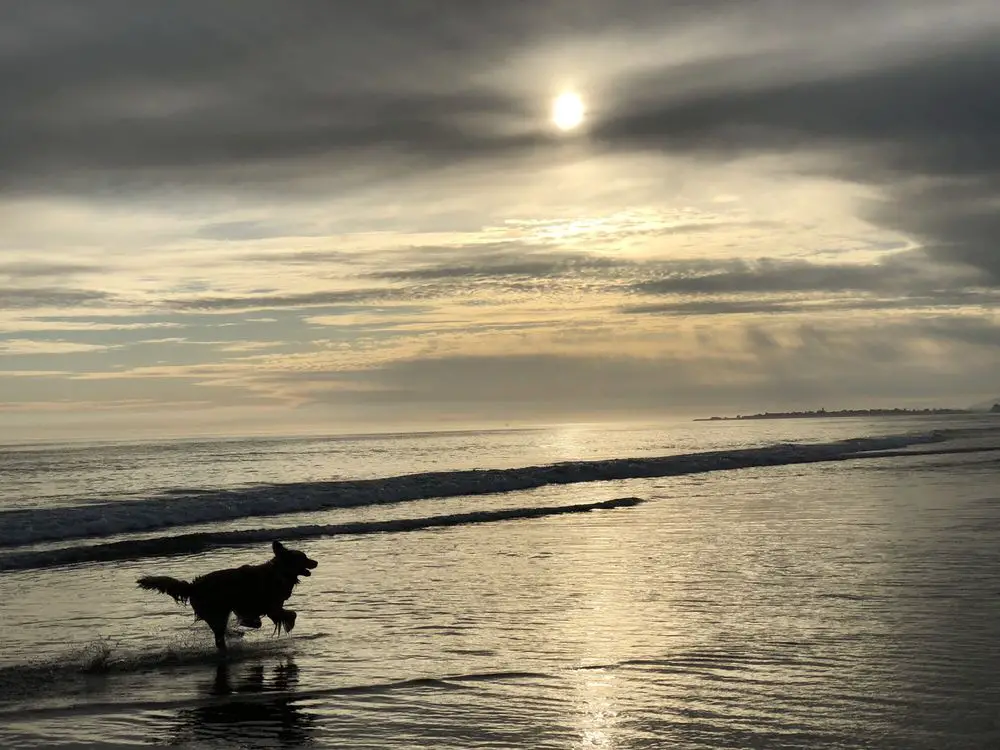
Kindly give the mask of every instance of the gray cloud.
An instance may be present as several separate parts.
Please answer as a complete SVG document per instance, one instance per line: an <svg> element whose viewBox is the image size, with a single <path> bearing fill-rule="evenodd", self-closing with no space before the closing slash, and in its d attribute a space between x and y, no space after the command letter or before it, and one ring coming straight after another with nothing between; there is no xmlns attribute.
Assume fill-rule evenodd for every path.
<svg viewBox="0 0 1000 750"><path fill-rule="evenodd" d="M741 352L709 333L695 356L662 355L649 357L565 355L468 356L430 357L394 362L376 369L351 372L300 372L281 377L279 382L292 383L316 402L423 409L471 410L478 416L543 419L567 416L670 412L727 408L737 412L784 408L816 408L817 404L867 405L932 400L963 406L996 392L994 351L1000 343L1000 327L985 318L958 324L949 318L932 318L891 322L879 328L866 327L802 325L781 336L756 324L743 328L746 349ZM926 357L921 344L931 339L944 343L962 368L943 377L937 357ZM946 329L963 329L967 335L953 339Z"/></svg>
<svg viewBox="0 0 1000 750"><path fill-rule="evenodd" d="M660 31L668 41L691 30L718 29L710 50L684 60L634 62L621 49L596 63L580 53L572 60L589 64L612 105L597 109L587 142L596 150L690 153L712 158L745 153L823 151L828 171L881 187L889 199L870 210L875 221L920 239L939 261L968 264L987 273L990 283L1000 284L1000 226L995 209L1000 190L1000 100L992 89L1000 64L1000 11L976 0L958 1L945 17L938 3L910 1L792 3L775 0L670 4L656 1L564 0L542 4L383 0L361 3L205 3L183 0L139 11L125 0L98 0L84 4L55 1L6 5L0 18L0 190L24 192L121 190L125 187L259 185L281 192L304 174L348 180L364 171L385 178L412 168L543 153L553 141L539 115L541 93L528 78L515 84L499 75L507 61L572 47L599 52L607 38L643 40ZM803 270L786 269L803 287L867 288L864 279L845 268L838 279L807 279ZM436 269L404 269L389 278L455 278L476 274L476 267L460 264ZM261 226L206 227L208 235L229 238L260 236ZM509 274L548 272L543 264L509 267ZM965 21L938 28L919 20L953 18Z"/></svg>
<svg viewBox="0 0 1000 750"><path fill-rule="evenodd" d="M807 261L762 259L753 261L738 260L670 262L653 265L652 278L636 282L630 286L631 291L650 295L673 294L751 294L865 292L904 295L923 294L929 298L940 295L942 290L952 290L948 296L952 296L955 289L982 284L984 277L980 274L951 270L947 273L928 263L923 253L904 252L894 255L877 264L813 263Z"/></svg>
<svg viewBox="0 0 1000 750"><path fill-rule="evenodd" d="M323 291L297 294L275 295L266 294L225 297L197 297L168 300L164 305L180 311L223 311L261 309L318 307L345 307L357 308L369 302L397 299L404 295L399 292L389 289L365 289L345 291Z"/></svg>
<svg viewBox="0 0 1000 750"><path fill-rule="evenodd" d="M249 262L274 263L285 265L301 265L313 267L326 263L335 264L350 264L359 262L357 254L332 250L328 251L281 251L248 253L242 256L242 260Z"/></svg>
<svg viewBox="0 0 1000 750"><path fill-rule="evenodd" d="M96 291L46 287L10 289L0 290L0 309L13 310L23 310L41 308L60 308L91 305L108 301L111 297L105 293Z"/></svg>
<svg viewBox="0 0 1000 750"><path fill-rule="evenodd" d="M880 186L889 197L869 212L875 221L920 239L932 256L947 263L962 262L987 272L992 284L1000 284L1000 220L995 209L1000 192L1000 100L992 92L992 82L1000 70L1000 45L994 32L961 47L928 49L920 57L831 77L825 80L781 81L744 90L726 89L656 100L651 105L626 112L599 125L593 137L615 148L647 148L694 151L714 155L763 151L796 152L827 150L838 155L831 172Z"/></svg>
<svg viewBox="0 0 1000 750"><path fill-rule="evenodd" d="M734 260L715 264L705 264L702 268L692 269L683 267L663 277L637 283L632 286L633 291L646 294L683 293L713 294L787 292L814 292L871 290L885 284L884 276L871 266L837 264L821 265L800 261L777 261L765 260L750 262Z"/></svg>
<svg viewBox="0 0 1000 750"><path fill-rule="evenodd" d="M212 223L201 227L196 233L198 237L211 240L230 241L243 241L275 238L288 236L290 228L259 221L229 221Z"/></svg>
<svg viewBox="0 0 1000 750"><path fill-rule="evenodd" d="M1000 304L1000 296L986 292L980 293L962 290L955 290L937 294L917 295L895 298L854 296L842 298L826 298L822 297L767 299L748 297L734 299L710 297L704 299L649 303L623 306L619 311L624 314L680 315L695 316L824 313L860 311L880 311L933 309L937 310L973 306L995 306Z"/></svg>
<svg viewBox="0 0 1000 750"><path fill-rule="evenodd" d="M0 184L10 190L52 188L64 182L80 187L97 173L117 180L206 182L223 179L224 168L266 163L274 170L261 178L280 181L295 173L319 172L393 153L428 163L530 152L549 142L529 81L516 86L491 76L511 58L568 44L600 51L601 40L616 35L648 35L657 28L667 35L714 26L725 32L708 59L640 72L609 83L618 100L593 131L595 141L617 149L650 142L674 148L771 147L815 138L850 139L934 138L944 131L991 138L997 110L984 71L995 63L995 51L987 46L964 52L955 42L908 64L864 70L822 80L824 57L804 63L809 41L822 42L827 28L840 28L839 40L857 38L857 24L894 30L884 15L907 17L934 9L931 3L780 2L716 0L689 6L648 1L564 0L541 4L383 0L357 4L276 3L251 0L237 5L184 0L140 11L123 0L78 3L56 1L4 8L0 55L0 89L6 116L0 126ZM749 41L774 35L778 28L786 33L778 51L762 52ZM603 62L609 71L630 67L620 51ZM843 61L826 62L840 72Z"/></svg>
<svg viewBox="0 0 1000 750"><path fill-rule="evenodd" d="M902 168L935 168L947 173L989 170L997 154L990 148L989 161L983 163L981 144L997 145L995 125L1000 118L1000 104L991 96L991 78L983 73L1000 68L1000 43L990 36L971 47L935 50L925 58L912 59L837 75L824 80L779 80L773 83L759 82L754 88L699 91L675 98L667 95L608 119L597 127L594 136L611 144L641 142L665 146L704 148L708 150L774 148L787 149L854 142L887 146L887 165ZM912 150L918 144L932 150L922 155ZM974 140L964 145L953 140L960 135Z"/></svg>
<svg viewBox="0 0 1000 750"><path fill-rule="evenodd" d="M461 258L461 263L447 262L369 273L370 278L397 280L452 280L514 277L551 278L582 273L634 267L638 264L622 259L581 252L558 251L522 243L497 243L440 248L411 248L404 256L411 264L426 255L443 255L450 261Z"/></svg>
<svg viewBox="0 0 1000 750"><path fill-rule="evenodd" d="M512 15L480 2L418 5L387 0L364 5L254 2L239 4L180 2L141 11L119 0L82 5L55 1L41 6L4 7L0 43L0 103L8 114L0 125L0 187L16 190L99 187L95 176L130 183L158 181L208 183L224 179L220 167L293 162L292 173L331 167L314 161L318 157L371 159L360 150L417 151L430 146L441 152L470 153L481 139L524 146L522 137L501 136L494 126L472 125L471 120L493 122L524 108L503 92L475 87L461 79L475 70L488 69L517 32L530 27L531 11Z"/></svg>
<svg viewBox="0 0 1000 750"><path fill-rule="evenodd" d="M802 312L803 304L794 302L762 300L758 299L748 300L725 300L713 299L705 300L664 303L655 303L623 306L619 311L624 314L705 315L723 315Z"/></svg>
<svg viewBox="0 0 1000 750"><path fill-rule="evenodd" d="M980 347L996 348L1000 347L1000 327L995 320L978 317L964 317L938 317L932 318L924 323L924 330L927 336L946 341L956 341Z"/></svg>
<svg viewBox="0 0 1000 750"><path fill-rule="evenodd" d="M999 135L978 155L984 166L993 163L997 171L994 175L968 176L956 175L933 184L889 188L890 199L872 209L872 219L920 238L930 255L946 263L962 263L984 271L993 285L1000 286L1000 213L996 210L1000 202L1000 139Z"/></svg>
<svg viewBox="0 0 1000 750"><path fill-rule="evenodd" d="M79 264L60 262L33 261L0 263L0 274L13 279L33 279L54 277L61 278L86 273L94 273L103 270L100 266L89 264Z"/></svg>

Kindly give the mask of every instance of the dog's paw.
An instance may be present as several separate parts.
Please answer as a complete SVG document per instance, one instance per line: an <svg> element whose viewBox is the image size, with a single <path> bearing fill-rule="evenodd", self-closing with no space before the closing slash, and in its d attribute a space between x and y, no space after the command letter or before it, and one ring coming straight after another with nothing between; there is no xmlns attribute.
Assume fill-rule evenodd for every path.
<svg viewBox="0 0 1000 750"><path fill-rule="evenodd" d="M238 621L240 626L252 629L260 629L262 626L262 622L260 616L241 616Z"/></svg>

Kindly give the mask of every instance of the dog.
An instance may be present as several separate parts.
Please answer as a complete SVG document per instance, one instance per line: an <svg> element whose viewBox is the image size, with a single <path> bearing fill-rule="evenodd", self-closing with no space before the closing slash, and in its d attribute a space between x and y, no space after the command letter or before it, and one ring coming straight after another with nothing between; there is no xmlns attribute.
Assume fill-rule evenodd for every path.
<svg viewBox="0 0 1000 750"><path fill-rule="evenodd" d="M301 577L308 577L319 564L303 552L286 548L279 540L272 543L274 557L265 563L215 571L198 577L189 582L166 576L148 576L137 579L138 588L168 594L179 604L190 603L197 620L203 620L213 631L216 647L221 654L226 652L225 632L231 614L235 614L240 624L257 630L262 626L261 615L266 616L275 623L274 633L279 635L282 628L288 633L294 628L297 612L282 607Z"/></svg>

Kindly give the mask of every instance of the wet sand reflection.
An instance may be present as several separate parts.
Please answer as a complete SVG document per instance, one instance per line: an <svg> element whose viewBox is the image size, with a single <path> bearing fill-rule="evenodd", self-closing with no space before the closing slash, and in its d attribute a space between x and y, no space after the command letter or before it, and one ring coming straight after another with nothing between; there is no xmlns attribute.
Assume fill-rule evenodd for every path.
<svg viewBox="0 0 1000 750"><path fill-rule="evenodd" d="M299 669L292 659L288 659L270 669L270 679L266 679L268 671L261 662L240 669L226 662L220 662L216 669L214 680L206 685L204 703L196 707L183 709L177 715L176 725L171 734L171 744L200 743L220 740L241 747L298 747L312 742L316 723L315 717L299 705L301 700L294 692L298 682Z"/></svg>

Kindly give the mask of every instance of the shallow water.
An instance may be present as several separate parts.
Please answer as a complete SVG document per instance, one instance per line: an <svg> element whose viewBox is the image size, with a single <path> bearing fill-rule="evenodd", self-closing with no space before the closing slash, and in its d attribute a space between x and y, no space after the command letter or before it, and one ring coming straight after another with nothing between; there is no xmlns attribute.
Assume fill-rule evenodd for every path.
<svg viewBox="0 0 1000 750"><path fill-rule="evenodd" d="M589 484L546 488L546 497L575 502L634 495L649 500L640 506L581 514L391 534L349 536L298 543L321 563L288 603L300 612L294 636L275 639L254 632L235 642L229 666L218 669L209 632L169 599L134 589L134 578L148 572L186 576L267 556L263 548L221 550L202 555L6 573L0 579L5 631L0 673L0 743L5 747L151 743L230 747L316 746L363 748L667 748L992 748L1000 746L1000 505L997 452L845 461L604 483L597 497ZM512 494L511 504L523 504L532 493Z"/></svg>
<svg viewBox="0 0 1000 750"><path fill-rule="evenodd" d="M786 441L823 441L945 427L977 427L997 422L981 416L913 417L891 419L766 420L735 422L703 422L681 421L643 425L576 424L533 429L330 436L214 439L126 442L0 444L0 510L70 506L141 497L169 497L182 491L210 491L286 483L389 477L421 472L505 468L569 461L669 455L679 453L761 446Z"/></svg>

